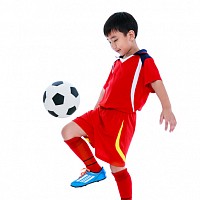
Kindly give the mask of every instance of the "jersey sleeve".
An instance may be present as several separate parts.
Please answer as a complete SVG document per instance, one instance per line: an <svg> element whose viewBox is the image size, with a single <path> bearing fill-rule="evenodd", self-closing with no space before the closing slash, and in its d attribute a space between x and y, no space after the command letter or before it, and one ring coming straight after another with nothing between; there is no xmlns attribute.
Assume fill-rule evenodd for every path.
<svg viewBox="0 0 200 200"><path fill-rule="evenodd" d="M112 70L114 69L111 69L111 70L105 84L104 84L103 88L106 89L108 87L110 79L111 79L112 75Z"/></svg>
<svg viewBox="0 0 200 200"><path fill-rule="evenodd" d="M155 92L151 86L151 83L157 80L162 80L158 69L156 65L155 64L154 60L151 58L147 58L149 59L146 59L143 66L144 80L145 87L148 87L152 93Z"/></svg>

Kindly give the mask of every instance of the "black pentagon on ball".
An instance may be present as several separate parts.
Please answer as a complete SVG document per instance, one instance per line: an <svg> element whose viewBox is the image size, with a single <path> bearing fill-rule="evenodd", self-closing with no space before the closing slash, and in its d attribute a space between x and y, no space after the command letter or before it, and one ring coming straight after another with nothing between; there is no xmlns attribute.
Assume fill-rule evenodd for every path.
<svg viewBox="0 0 200 200"><path fill-rule="evenodd" d="M43 95L43 104L45 102L46 98L46 90Z"/></svg>
<svg viewBox="0 0 200 200"><path fill-rule="evenodd" d="M64 102L64 96L58 93L56 93L52 99L55 105L62 105Z"/></svg>
<svg viewBox="0 0 200 200"><path fill-rule="evenodd" d="M58 116L54 111L50 111L48 110L49 113L55 117L59 117Z"/></svg>
<svg viewBox="0 0 200 200"><path fill-rule="evenodd" d="M77 97L79 94L75 87L70 87L71 93L73 96Z"/></svg>
<svg viewBox="0 0 200 200"><path fill-rule="evenodd" d="M54 86L58 86L64 83L63 82L63 81L58 81L51 84Z"/></svg>
<svg viewBox="0 0 200 200"><path fill-rule="evenodd" d="M69 107L67 114L67 115L71 115L76 111L76 107L74 106L70 108Z"/></svg>

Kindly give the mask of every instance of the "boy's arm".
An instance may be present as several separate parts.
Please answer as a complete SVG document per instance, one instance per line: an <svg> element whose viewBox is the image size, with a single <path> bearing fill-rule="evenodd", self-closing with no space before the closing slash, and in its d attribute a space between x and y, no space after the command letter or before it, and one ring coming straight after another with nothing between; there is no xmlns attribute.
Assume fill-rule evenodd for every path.
<svg viewBox="0 0 200 200"><path fill-rule="evenodd" d="M160 123L161 125L164 119L165 121L165 130L169 129L168 128L168 124L170 126L169 131L171 132L175 129L176 125L177 124L176 119L173 113L171 108L171 104L166 90L162 81L160 80L154 81L156 82L151 83L151 85L158 97L161 103L162 107L162 111L160 117Z"/></svg>
<svg viewBox="0 0 200 200"><path fill-rule="evenodd" d="M97 102L94 108L95 110L99 105L99 103L102 99L104 95L105 91L104 87L101 92Z"/></svg>

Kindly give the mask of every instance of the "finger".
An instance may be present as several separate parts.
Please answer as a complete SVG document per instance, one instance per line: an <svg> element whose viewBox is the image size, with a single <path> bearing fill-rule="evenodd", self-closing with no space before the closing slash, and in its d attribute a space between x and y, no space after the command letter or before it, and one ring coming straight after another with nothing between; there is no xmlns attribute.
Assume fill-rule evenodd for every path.
<svg viewBox="0 0 200 200"><path fill-rule="evenodd" d="M170 129L169 132L173 132L175 128L175 125L170 125Z"/></svg>
<svg viewBox="0 0 200 200"><path fill-rule="evenodd" d="M165 131L167 131L168 127L168 122L169 121L165 120Z"/></svg>
<svg viewBox="0 0 200 200"><path fill-rule="evenodd" d="M169 129L170 132L174 131L175 128L177 123L175 119L171 124L170 122L170 131Z"/></svg>
<svg viewBox="0 0 200 200"><path fill-rule="evenodd" d="M161 125L163 122L164 117L162 113L161 112L160 119L160 121L159 121Z"/></svg>

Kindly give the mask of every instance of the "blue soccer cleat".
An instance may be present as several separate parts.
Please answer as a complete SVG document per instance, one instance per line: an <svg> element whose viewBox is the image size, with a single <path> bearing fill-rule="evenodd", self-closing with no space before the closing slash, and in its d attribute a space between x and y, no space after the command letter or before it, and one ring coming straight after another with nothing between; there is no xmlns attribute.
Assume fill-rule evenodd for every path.
<svg viewBox="0 0 200 200"><path fill-rule="evenodd" d="M102 167L101 171L97 173L91 172L89 171L91 170L86 169L85 168L83 172L82 172L80 177L76 180L71 183L71 186L76 188L78 187L82 187L95 182L98 182L105 179L106 177L106 173L103 167Z"/></svg>

